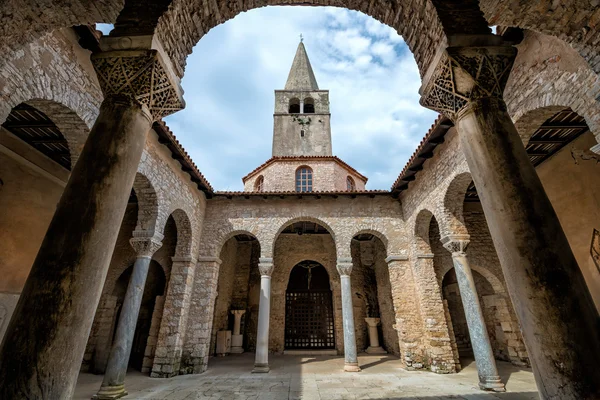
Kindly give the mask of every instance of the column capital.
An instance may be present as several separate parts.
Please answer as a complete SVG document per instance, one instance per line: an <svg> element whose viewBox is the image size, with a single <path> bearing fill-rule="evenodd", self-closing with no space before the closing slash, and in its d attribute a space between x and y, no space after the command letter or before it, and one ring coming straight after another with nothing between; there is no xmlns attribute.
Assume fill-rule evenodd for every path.
<svg viewBox="0 0 600 400"><path fill-rule="evenodd" d="M144 257L147 258L151 258L156 251L162 246L162 240L164 237L163 235L157 232L151 231L133 231L132 236L129 242L135 251L138 258Z"/></svg>
<svg viewBox="0 0 600 400"><path fill-rule="evenodd" d="M259 260L258 266L261 276L268 276L270 277L274 269L273 258L261 257Z"/></svg>
<svg viewBox="0 0 600 400"><path fill-rule="evenodd" d="M352 272L353 264L352 262L338 262L336 266L338 272L340 276L350 276Z"/></svg>
<svg viewBox="0 0 600 400"><path fill-rule="evenodd" d="M247 312L245 311L247 310L230 310L230 313L237 316L238 315L242 315Z"/></svg>
<svg viewBox="0 0 600 400"><path fill-rule="evenodd" d="M379 325L380 321L380 318L368 317L366 319L365 317L365 322L371 327L375 327Z"/></svg>
<svg viewBox="0 0 600 400"><path fill-rule="evenodd" d="M503 93L518 50L512 46L501 45L496 46L448 47L437 56L437 64L434 64L425 76L420 90L421 96L420 102L423 106L442 113L455 122L463 112L469 108L472 102L485 98L497 98L503 105Z"/></svg>
<svg viewBox="0 0 600 400"><path fill-rule="evenodd" d="M92 54L91 60L98 77L101 88L105 98L112 96L125 96L136 100L142 107L147 109L152 120L158 120L184 108L185 104L179 78L175 73L169 57L156 37L152 35L140 36L102 37L100 41L101 52Z"/></svg>
<svg viewBox="0 0 600 400"><path fill-rule="evenodd" d="M470 242L470 236L467 234L463 235L449 235L441 239L442 244L447 250L451 252L453 256L463 256L466 254L466 250Z"/></svg>

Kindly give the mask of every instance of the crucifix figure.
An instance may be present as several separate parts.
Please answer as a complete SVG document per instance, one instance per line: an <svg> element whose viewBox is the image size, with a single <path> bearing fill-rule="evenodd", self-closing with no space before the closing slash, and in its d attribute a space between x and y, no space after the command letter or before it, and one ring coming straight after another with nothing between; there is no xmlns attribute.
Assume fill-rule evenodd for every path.
<svg viewBox="0 0 600 400"><path fill-rule="evenodd" d="M308 269L307 284L307 289L310 290L310 286L312 277L312 269L318 266L319 265L303 265L303 269L304 268Z"/></svg>
<svg viewBox="0 0 600 400"><path fill-rule="evenodd" d="M301 44L303 41L303 35L301 34L299 35L300 39Z"/></svg>

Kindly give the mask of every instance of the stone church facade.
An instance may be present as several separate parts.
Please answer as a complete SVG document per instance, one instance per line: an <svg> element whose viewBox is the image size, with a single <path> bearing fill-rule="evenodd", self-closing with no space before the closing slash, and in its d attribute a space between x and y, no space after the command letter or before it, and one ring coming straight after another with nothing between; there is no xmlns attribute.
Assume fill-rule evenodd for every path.
<svg viewBox="0 0 600 400"><path fill-rule="evenodd" d="M164 24L190 27L187 1L155 15L138 27L139 35L130 34L129 8L101 7L64 17L50 13L24 28L24 34L0 42L6 54L0 64L0 271L1 382L17 382L0 388L1 398L37 397L68 398L79 370L106 374L98 398L117 398L125 393L124 371L130 366L158 378L205 372L217 351L218 331L237 331L236 347L255 354L254 372L269 372L269 354L316 350L345 357L345 371L360 371L357 353L382 351L400 357L407 369L453 374L461 369L461 357L475 357L482 390L504 390L495 360L533 367L542 398L596 398L598 372L591 360L600 355L597 321L600 304L600 261L594 257L594 235L600 215L597 155L600 120L597 38L593 23L598 7L581 13L590 16L582 35L572 30L575 23L540 15L525 5L509 12L505 2L480 1L476 11L460 11L475 32L461 32L435 1L416 7L406 27L396 26L402 10L361 10L396 28L407 40L423 78L422 104L441 113L389 190L366 190L367 178L332 153L328 91L319 88L303 44L299 45L285 88L275 91L273 156L243 178L244 192L214 191L161 118L184 107L177 81L183 74L186 56L202 34L196 32L177 42ZM239 12L221 10L203 17L204 32ZM107 38L83 23L116 20L116 30ZM145 76L156 76L151 100L141 93ZM116 72L147 68L152 74L116 76ZM474 74L466 60L478 60L483 75ZM500 25L498 35L489 34L488 22ZM16 24L28 13L11 13ZM464 33L480 35L472 45ZM42 347L31 350L26 344L34 341ZM58 383L52 373L69 376ZM83 203L82 197L101 200Z"/></svg>

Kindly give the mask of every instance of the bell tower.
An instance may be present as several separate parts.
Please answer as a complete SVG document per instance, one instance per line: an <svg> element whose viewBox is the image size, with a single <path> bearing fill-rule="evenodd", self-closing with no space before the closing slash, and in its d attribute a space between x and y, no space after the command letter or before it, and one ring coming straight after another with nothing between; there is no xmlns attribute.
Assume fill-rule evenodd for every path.
<svg viewBox="0 0 600 400"><path fill-rule="evenodd" d="M304 44L301 39L284 89L275 91L275 106L272 156L332 156L332 150L330 122L329 90L319 90Z"/></svg>

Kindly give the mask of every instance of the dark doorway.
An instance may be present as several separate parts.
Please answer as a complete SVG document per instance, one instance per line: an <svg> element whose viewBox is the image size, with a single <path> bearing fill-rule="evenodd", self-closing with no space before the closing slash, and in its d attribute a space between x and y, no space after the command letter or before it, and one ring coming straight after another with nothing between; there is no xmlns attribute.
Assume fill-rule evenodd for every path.
<svg viewBox="0 0 600 400"><path fill-rule="evenodd" d="M292 269L286 293L285 344L285 349L335 349L335 343L332 298L328 273L322 265L313 261L302 261Z"/></svg>

